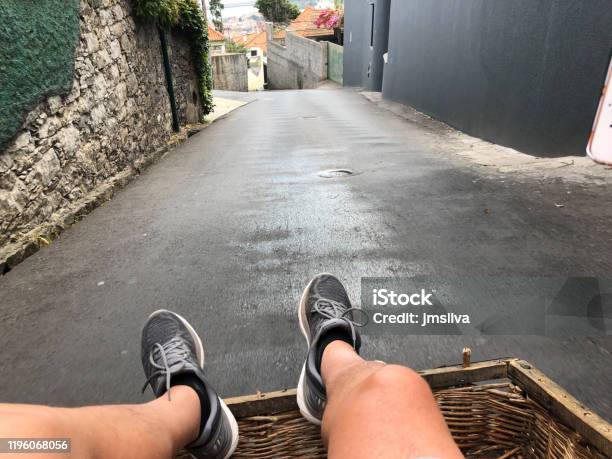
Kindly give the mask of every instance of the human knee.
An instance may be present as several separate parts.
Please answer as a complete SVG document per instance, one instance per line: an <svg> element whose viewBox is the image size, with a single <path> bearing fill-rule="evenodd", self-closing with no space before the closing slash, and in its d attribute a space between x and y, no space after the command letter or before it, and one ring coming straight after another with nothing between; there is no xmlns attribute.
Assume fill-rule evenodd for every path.
<svg viewBox="0 0 612 459"><path fill-rule="evenodd" d="M431 397L432 394L428 384L418 373L406 367L398 365L385 365L376 370L365 382L367 386L367 390L376 394L394 398L404 396L408 396L412 398L419 397Z"/></svg>

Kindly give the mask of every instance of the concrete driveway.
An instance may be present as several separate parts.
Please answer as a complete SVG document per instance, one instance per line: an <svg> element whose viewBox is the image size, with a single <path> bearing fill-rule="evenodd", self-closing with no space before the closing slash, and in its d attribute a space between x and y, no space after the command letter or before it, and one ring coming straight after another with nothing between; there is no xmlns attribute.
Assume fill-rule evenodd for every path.
<svg viewBox="0 0 612 459"><path fill-rule="evenodd" d="M450 156L444 139L433 131L398 117L349 90L258 92L250 103L214 123L158 162L103 206L0 279L0 393L2 402L33 402L72 405L98 403L138 402L150 398L139 393L144 381L140 363L140 327L147 315L157 308L171 308L190 319L202 335L207 351L208 375L224 397L295 386L305 350L294 316L298 296L311 276L325 270L345 279L350 294L358 304L362 276L463 276L608 275L612 269L612 209L608 185L508 175L502 181ZM612 341L609 337L589 338L421 336L365 337L363 355L406 364L419 369L459 362L462 346L472 346L474 360L506 356L526 358L608 419L612 419ZM318 172L340 167L353 169L357 176L323 179ZM553 205L563 198L564 208Z"/></svg>

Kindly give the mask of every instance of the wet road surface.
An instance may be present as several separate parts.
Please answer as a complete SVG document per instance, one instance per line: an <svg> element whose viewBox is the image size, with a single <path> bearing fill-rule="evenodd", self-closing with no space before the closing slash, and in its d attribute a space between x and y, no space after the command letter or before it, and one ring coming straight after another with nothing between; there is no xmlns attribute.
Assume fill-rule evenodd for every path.
<svg viewBox="0 0 612 459"><path fill-rule="evenodd" d="M351 296L358 304L362 276L514 276L591 274L601 276L610 273L612 247L610 194L601 198L602 188L556 182L498 181L481 177L444 156L444 144L423 129L380 109L351 90L259 92L249 103L188 140L51 244L0 278L1 401L64 404L139 402L151 396L141 396L140 328L146 316L157 308L172 308L189 319L201 333L207 352L207 373L223 397L295 386L305 350L294 315L298 298L309 277L326 270L345 280ZM473 348L473 360L509 356L526 358L607 418L612 419L612 342L609 337L589 338L418 336L364 338L363 355L424 369L458 362L464 345ZM358 173L351 177L323 179L318 172L333 168L349 168ZM551 203L569 191L566 208L558 209Z"/></svg>

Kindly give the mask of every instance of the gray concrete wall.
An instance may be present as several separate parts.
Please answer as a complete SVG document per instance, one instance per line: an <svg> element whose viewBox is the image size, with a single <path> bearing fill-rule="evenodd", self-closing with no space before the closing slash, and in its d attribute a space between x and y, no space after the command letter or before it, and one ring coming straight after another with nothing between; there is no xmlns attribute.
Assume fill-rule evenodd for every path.
<svg viewBox="0 0 612 459"><path fill-rule="evenodd" d="M327 42L318 42L298 36L288 31L284 46L274 42L268 42L267 70L268 74L268 89L309 89L316 88L319 82L327 78Z"/></svg>
<svg viewBox="0 0 612 459"><path fill-rule="evenodd" d="M345 0L344 32L343 81L345 86L362 87L362 69L363 56L365 52L364 48L367 37L367 32L365 29L364 23L367 17L361 6L364 0Z"/></svg>
<svg viewBox="0 0 612 459"><path fill-rule="evenodd" d="M234 53L230 54L220 54L211 56L212 63L213 83L213 88L221 90L244 91L248 91L248 64L246 55L239 53Z"/></svg>
<svg viewBox="0 0 612 459"><path fill-rule="evenodd" d="M385 98L405 103L470 134L529 153L545 156L584 155L609 61L612 45L612 2L605 0L576 1L572 0L442 0L427 3L420 0L400 0L391 3L389 42L389 62L385 68L383 94ZM347 0L347 21L354 14L351 10L360 0ZM344 73L347 83L355 80ZM345 56L353 56L346 45Z"/></svg>
<svg viewBox="0 0 612 459"><path fill-rule="evenodd" d="M378 35L385 29L383 13L387 0L345 0L344 85L381 91L379 83L382 69L382 90L385 98L405 103L473 135L533 154L551 156L584 153L612 49L612 3L607 0L576 2L572 0L480 0L424 2L413 0L391 2L389 16L389 64L380 66L385 43ZM374 46L370 47L371 3L375 5Z"/></svg>
<svg viewBox="0 0 612 459"><path fill-rule="evenodd" d="M391 0L345 0L344 64L344 84L348 86L357 86L372 91L381 91L383 86L383 75L384 69L383 54L387 52L390 8Z"/></svg>

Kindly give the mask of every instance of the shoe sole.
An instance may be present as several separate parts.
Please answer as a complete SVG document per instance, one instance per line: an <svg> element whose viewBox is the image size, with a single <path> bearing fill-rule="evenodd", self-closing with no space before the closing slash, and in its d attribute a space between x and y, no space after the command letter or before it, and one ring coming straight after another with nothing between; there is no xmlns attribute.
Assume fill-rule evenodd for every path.
<svg viewBox="0 0 612 459"><path fill-rule="evenodd" d="M304 290L298 305L298 318L301 331L307 342L307 351L310 347L310 340L311 338L309 328L306 324L307 324L306 310L308 294L314 280L323 275L335 276L329 273L321 273L312 279ZM305 403L303 390L305 382L305 373L306 361L302 368L297 388L297 402L301 415L310 422L316 425L321 425L321 420L316 417L308 408L306 403Z"/></svg>
<svg viewBox="0 0 612 459"><path fill-rule="evenodd" d="M202 342L198 334L188 321L180 315L174 312L163 309L156 310L148 317L150 318L160 313L169 313L177 317L187 329L196 343L196 355L201 368L204 366L205 360L205 355ZM232 434L232 441L230 449L227 455L222 459L229 459L237 447L239 440L239 431L237 422L233 414L224 402L222 398L218 397L222 409L229 421ZM195 456L191 455L196 459Z"/></svg>
<svg viewBox="0 0 612 459"><path fill-rule="evenodd" d="M239 434L238 425L236 419L231 411L222 399L218 397L222 409L228 419L230 423L230 427L232 434L232 440L230 449L224 457L218 459L229 459L234 453L237 448L239 441ZM187 454L193 459L201 459L191 453Z"/></svg>
<svg viewBox="0 0 612 459"><path fill-rule="evenodd" d="M230 427L232 434L232 441L230 449L227 455L222 459L228 459L232 456L236 449L238 445L239 441L239 431L237 422L233 414L223 400L219 397L220 404L230 423Z"/></svg>

